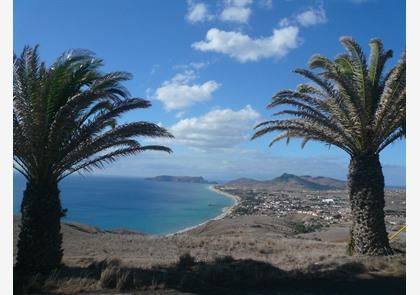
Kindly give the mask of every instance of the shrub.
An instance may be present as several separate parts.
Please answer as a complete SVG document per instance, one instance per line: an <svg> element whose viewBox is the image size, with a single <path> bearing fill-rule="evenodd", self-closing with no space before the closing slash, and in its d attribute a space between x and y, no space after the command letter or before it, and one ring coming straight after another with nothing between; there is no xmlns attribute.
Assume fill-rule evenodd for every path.
<svg viewBox="0 0 420 295"><path fill-rule="evenodd" d="M116 286L117 289L121 291L122 290L130 290L134 288L134 280L132 271L128 270L124 270L120 269L117 273Z"/></svg>
<svg viewBox="0 0 420 295"><path fill-rule="evenodd" d="M117 282L117 274L119 270L119 268L115 266L107 266L102 272L100 278L100 284L102 288L107 289L112 289L116 288Z"/></svg>
<svg viewBox="0 0 420 295"><path fill-rule="evenodd" d="M295 224L295 231L297 234L304 233L314 232L322 228L322 225L318 223L308 224L302 223L304 222L300 222Z"/></svg>
<svg viewBox="0 0 420 295"><path fill-rule="evenodd" d="M177 268L181 270L185 270L194 266L195 262L195 258L188 253L185 253L179 257L179 260L177 264Z"/></svg>

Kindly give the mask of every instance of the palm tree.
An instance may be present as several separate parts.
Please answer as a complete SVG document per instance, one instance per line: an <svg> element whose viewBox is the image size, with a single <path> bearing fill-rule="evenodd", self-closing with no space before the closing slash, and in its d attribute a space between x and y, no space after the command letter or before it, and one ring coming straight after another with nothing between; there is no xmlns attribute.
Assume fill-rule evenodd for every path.
<svg viewBox="0 0 420 295"><path fill-rule="evenodd" d="M350 158L348 177L348 186L353 222L350 233L350 249L359 254L374 255L384 255L392 253L387 235L384 219L384 179L379 158L380 152L394 141L405 136L406 63L404 54L399 61L388 73L384 73L385 64L393 55L392 50L384 50L381 39L372 39L369 44L371 49L368 63L360 46L350 36L339 39L347 51L332 60L320 55L315 55L309 62L309 68L321 70L316 72L298 68L295 72L310 80L311 83L298 85L297 90L282 90L273 96L268 108L286 105L290 107L273 114L277 116L287 116L276 120L270 120L257 125L253 139L271 132L281 132L270 144L286 139L288 143L291 138L303 138L302 147L310 140L322 142L329 146L334 145L349 154Z"/></svg>
<svg viewBox="0 0 420 295"><path fill-rule="evenodd" d="M37 47L25 47L20 57L14 56L14 109L13 113L14 125L14 168L24 176L27 182L21 206L21 225L18 240L18 247L16 267L18 271L46 273L60 266L63 253L62 246L62 236L60 232L60 220L65 214L60 202L58 183L64 178L74 172L99 168L120 158L149 150L172 152L168 147L154 145L142 145L134 138L138 136L159 137L173 137L170 133L155 124L144 121L120 124L116 120L127 111L151 107L150 101L139 98L132 98L121 82L131 79L131 75L124 72L101 73L100 69L103 65L102 60L95 57L91 52L81 50L67 51L48 68L40 62Z"/></svg>

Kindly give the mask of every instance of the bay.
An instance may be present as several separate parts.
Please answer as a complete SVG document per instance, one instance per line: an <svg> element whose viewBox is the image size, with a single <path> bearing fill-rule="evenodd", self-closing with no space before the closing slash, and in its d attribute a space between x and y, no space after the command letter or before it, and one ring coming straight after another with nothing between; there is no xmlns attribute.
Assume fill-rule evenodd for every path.
<svg viewBox="0 0 420 295"><path fill-rule="evenodd" d="M167 182L151 181L133 177L89 176L76 175L67 177L60 184L62 207L68 209L67 216L63 220L93 225L103 229L111 229L122 228L139 231L149 234L156 234L163 235L176 232L186 228L194 226L216 217L222 213L225 207L233 206L234 201L226 196L210 190L208 184ZM15 214L19 214L25 183L24 177L19 174L14 174L14 200L13 208Z"/></svg>

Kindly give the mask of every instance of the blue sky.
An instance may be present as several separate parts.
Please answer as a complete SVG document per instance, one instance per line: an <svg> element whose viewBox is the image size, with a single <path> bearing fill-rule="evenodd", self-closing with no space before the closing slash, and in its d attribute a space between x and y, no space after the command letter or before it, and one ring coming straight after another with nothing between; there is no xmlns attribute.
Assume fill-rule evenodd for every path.
<svg viewBox="0 0 420 295"><path fill-rule="evenodd" d="M133 96L149 98L153 104L150 109L132 112L123 117L121 121L150 120L168 128L177 137L173 141L159 141L174 149L174 154L147 153L122 160L96 173L117 175L148 176L163 174L182 175L201 175L210 179L223 180L239 177L271 178L286 172L298 174L324 175L344 179L347 172L348 156L339 149L312 142L301 150L299 140L294 140L288 145L282 142L269 149L268 145L272 135L250 142L251 129L257 122L270 118L272 112L264 108L272 95L281 88L293 88L304 80L290 71L296 68L303 68L313 54L320 53L331 58L344 51L338 39L345 35L354 37L368 54L368 41L374 37L382 38L386 48L394 49L394 57L389 64L393 66L405 48L405 0L328 0L322 1L288 0L219 0L215 1L123 0L74 0L70 1L26 0L14 0L14 52L19 53L25 45L39 44L42 59L50 63L65 50L73 48L89 49L105 60L105 71L121 70L131 72L135 78L125 84ZM380 154L387 185L405 185L405 141L399 141L389 147ZM153 141L140 139L145 144Z"/></svg>

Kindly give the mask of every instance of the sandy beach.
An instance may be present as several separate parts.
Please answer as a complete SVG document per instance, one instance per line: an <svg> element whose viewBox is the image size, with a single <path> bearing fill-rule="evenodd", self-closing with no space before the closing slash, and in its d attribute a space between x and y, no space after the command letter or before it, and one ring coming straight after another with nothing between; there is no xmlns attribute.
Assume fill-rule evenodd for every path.
<svg viewBox="0 0 420 295"><path fill-rule="evenodd" d="M217 193L225 196L234 200L234 204L232 206L228 207L224 207L222 213L215 217L193 226L188 227L170 234L164 235L167 237L187 232L196 228L203 226L211 221L223 219L225 217L230 214L230 213L234 208L234 207L238 205L240 201L240 197L223 191L217 189L214 185L209 185L208 189Z"/></svg>
<svg viewBox="0 0 420 295"><path fill-rule="evenodd" d="M210 184L209 189L218 193L226 196L233 199L234 201L234 205L232 207L236 206L240 201L240 197L236 195L231 194L223 191L216 188L215 185L211 185Z"/></svg>

